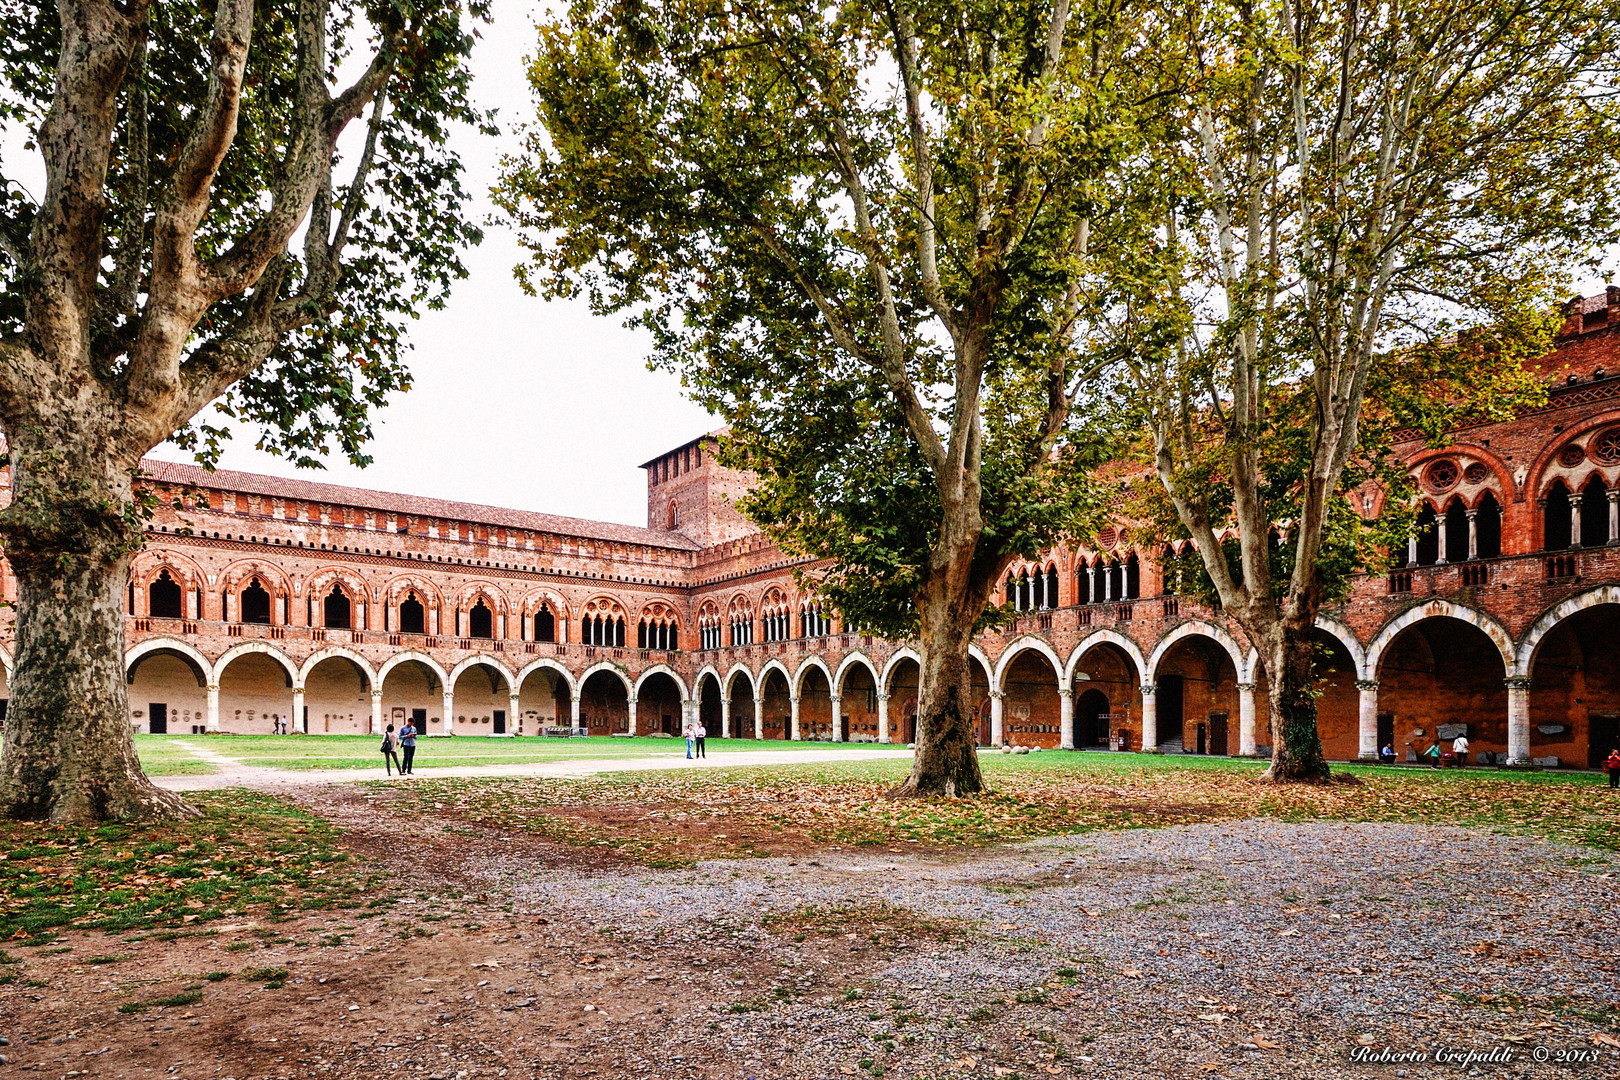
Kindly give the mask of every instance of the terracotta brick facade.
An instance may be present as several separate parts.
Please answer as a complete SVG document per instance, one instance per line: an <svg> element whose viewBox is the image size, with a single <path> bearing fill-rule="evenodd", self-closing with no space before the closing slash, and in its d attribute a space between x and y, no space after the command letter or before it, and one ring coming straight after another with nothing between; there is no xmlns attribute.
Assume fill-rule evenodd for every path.
<svg viewBox="0 0 1620 1080"><path fill-rule="evenodd" d="M591 735L679 731L690 720L742 737L908 741L914 737L918 668L909 648L845 629L793 583L793 561L751 528L733 504L750 477L714 463L712 434L649 461L647 529L150 461L150 485L183 508L161 510L131 571L127 631L132 725L138 730L367 732L414 717L432 734L534 735L549 727L585 728ZM1571 304L1558 350L1538 365L1553 385L1547 405L1506 422L1461 429L1443 450L1401 444L1435 522L1411 547L1407 567L1359 580L1351 598L1323 615L1321 730L1330 758L1357 759L1390 743L1401 757L1464 724L1475 753L1587 768L1620 737L1620 289ZM1163 587L1162 544L1130 545L1112 528L1088 544L1065 544L1011 571L1007 592L1024 612L1009 631L982 636L974 650L981 741L1032 746L1264 754L1267 685L1256 654L1233 626ZM0 622L0 659L10 671L9 622ZM1363 513L1380 513L1378 493L1366 492ZM15 599L15 579L1 573L0 590Z"/></svg>

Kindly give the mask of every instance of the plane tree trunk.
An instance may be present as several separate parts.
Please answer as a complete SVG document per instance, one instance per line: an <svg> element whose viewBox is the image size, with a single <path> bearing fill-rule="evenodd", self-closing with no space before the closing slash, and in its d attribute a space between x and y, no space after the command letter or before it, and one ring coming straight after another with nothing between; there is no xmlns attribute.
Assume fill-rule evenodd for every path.
<svg viewBox="0 0 1620 1080"><path fill-rule="evenodd" d="M1319 735L1314 667L1315 645L1309 629L1290 625L1287 621L1281 621L1260 635L1269 683L1269 720L1273 753L1272 762L1265 775L1265 779L1280 781L1325 781L1330 773Z"/></svg>

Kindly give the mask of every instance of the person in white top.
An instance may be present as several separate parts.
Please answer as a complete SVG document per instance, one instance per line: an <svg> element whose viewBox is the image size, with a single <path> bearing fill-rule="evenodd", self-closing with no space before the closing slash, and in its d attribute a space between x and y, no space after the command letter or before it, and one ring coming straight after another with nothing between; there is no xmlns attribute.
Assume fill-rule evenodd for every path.
<svg viewBox="0 0 1620 1080"><path fill-rule="evenodd" d="M686 744L686 759L693 759L694 741L694 729L690 724L685 727L684 733Z"/></svg>
<svg viewBox="0 0 1620 1080"><path fill-rule="evenodd" d="M1466 767L1469 748L1469 741L1465 735L1460 735L1453 742L1452 748L1456 759L1457 767L1462 768Z"/></svg>
<svg viewBox="0 0 1620 1080"><path fill-rule="evenodd" d="M700 720L695 731L695 747L698 758L706 758L706 728Z"/></svg>

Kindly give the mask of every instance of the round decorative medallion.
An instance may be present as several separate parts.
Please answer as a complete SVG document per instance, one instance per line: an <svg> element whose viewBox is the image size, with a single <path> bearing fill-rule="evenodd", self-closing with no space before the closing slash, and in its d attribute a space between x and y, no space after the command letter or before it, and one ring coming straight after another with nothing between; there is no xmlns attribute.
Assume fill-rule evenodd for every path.
<svg viewBox="0 0 1620 1080"><path fill-rule="evenodd" d="M1477 485L1485 482L1491 473L1486 465L1474 461L1466 466L1463 473L1464 479L1468 484Z"/></svg>
<svg viewBox="0 0 1620 1080"><path fill-rule="evenodd" d="M1591 441L1591 456L1598 462L1604 465L1620 464L1620 428L1614 428L1602 432Z"/></svg>
<svg viewBox="0 0 1620 1080"><path fill-rule="evenodd" d="M1572 467L1577 466L1585 460L1585 451L1579 445L1571 444L1564 447L1559 453L1558 458L1559 464L1565 467Z"/></svg>
<svg viewBox="0 0 1620 1080"><path fill-rule="evenodd" d="M1110 526L1105 528L1098 533L1098 540L1101 546L1105 548L1111 549L1117 544L1119 536L1118 530L1114 527Z"/></svg>
<svg viewBox="0 0 1620 1080"><path fill-rule="evenodd" d="M1442 458L1431 463L1425 472L1423 480L1424 486L1430 491L1436 493L1447 491L1456 485L1459 478L1458 464L1453 460Z"/></svg>

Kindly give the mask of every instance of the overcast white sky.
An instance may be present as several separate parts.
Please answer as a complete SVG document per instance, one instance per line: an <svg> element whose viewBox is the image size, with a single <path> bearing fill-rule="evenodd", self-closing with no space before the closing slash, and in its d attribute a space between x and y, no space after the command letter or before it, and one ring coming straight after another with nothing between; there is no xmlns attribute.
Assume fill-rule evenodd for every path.
<svg viewBox="0 0 1620 1080"><path fill-rule="evenodd" d="M321 471L296 470L286 461L255 450L250 432L242 431L228 446L220 466L644 526L646 485L639 464L720 424L683 396L677 378L646 369L647 339L610 320L592 316L583 302L547 302L523 294L511 273L522 252L504 230L488 227L484 243L466 255L470 278L457 284L445 311L428 313L413 330L410 363L416 385L376 415L371 467L359 471L338 455ZM499 156L519 145L511 130L530 116L522 58L532 50L534 14L540 6L532 0L494 0L494 27L486 27L474 54L475 94L480 105L498 108L503 137L492 140L461 132L458 147L480 218L489 211L487 193L496 176ZM190 460L186 452L165 444L153 456L176 461Z"/></svg>

